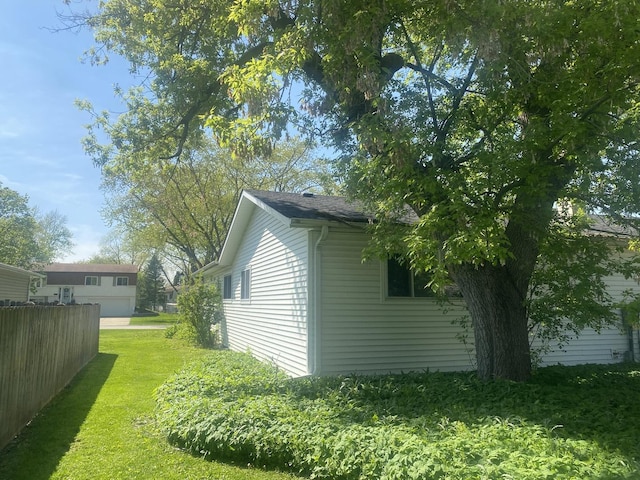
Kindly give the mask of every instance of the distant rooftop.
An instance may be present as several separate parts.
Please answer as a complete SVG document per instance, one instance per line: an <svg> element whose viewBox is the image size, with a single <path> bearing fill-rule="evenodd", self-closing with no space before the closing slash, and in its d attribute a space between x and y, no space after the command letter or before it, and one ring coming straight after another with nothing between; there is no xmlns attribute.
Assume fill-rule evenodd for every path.
<svg viewBox="0 0 640 480"><path fill-rule="evenodd" d="M74 273L124 273L138 273L138 268L136 265L128 264L98 264L64 263L53 263L44 267L42 271L47 272Z"/></svg>

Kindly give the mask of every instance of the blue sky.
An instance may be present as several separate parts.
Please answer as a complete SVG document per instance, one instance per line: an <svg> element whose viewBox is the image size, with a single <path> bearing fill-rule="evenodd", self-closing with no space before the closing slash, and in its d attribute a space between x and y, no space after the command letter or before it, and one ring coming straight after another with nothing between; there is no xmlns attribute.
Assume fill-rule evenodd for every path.
<svg viewBox="0 0 640 480"><path fill-rule="evenodd" d="M61 260L70 262L88 258L99 250L99 241L109 230L99 214L104 200L100 186L100 172L83 152L81 141L86 132L83 126L91 121L88 114L77 109L74 104L75 99L88 99L98 111L106 109L116 112L123 108L113 94L113 85L118 84L126 88L133 82L124 61L113 58L107 66L92 66L81 61L82 54L94 44L90 30L77 33L66 31L54 33L46 29L60 26L55 12L65 8L61 0L17 0L3 2L0 18L0 180L3 185L28 196L30 205L44 213L55 209L67 217L67 225L73 234L76 247Z"/></svg>

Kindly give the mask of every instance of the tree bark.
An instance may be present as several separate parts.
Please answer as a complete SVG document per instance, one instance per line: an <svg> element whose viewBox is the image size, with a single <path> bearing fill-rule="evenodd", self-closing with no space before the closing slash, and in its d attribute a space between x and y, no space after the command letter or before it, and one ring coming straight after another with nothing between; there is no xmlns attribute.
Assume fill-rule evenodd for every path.
<svg viewBox="0 0 640 480"><path fill-rule="evenodd" d="M502 264L485 263L481 265L465 264L452 268L452 275L464 297L471 317L474 334L478 376L487 380L498 378L516 381L527 381L531 374L531 362L526 301L531 278L537 262L540 243L543 239L553 216L552 199L558 197L555 193L544 198L518 200L513 214L506 227L506 235L509 241L511 256Z"/></svg>
<svg viewBox="0 0 640 480"><path fill-rule="evenodd" d="M508 267L490 265L486 266L463 265L457 269L455 276L456 281L466 301L472 321L475 343L478 377L488 380L498 378L524 382L529 379L531 371L531 362L525 302L525 297L511 277Z"/></svg>

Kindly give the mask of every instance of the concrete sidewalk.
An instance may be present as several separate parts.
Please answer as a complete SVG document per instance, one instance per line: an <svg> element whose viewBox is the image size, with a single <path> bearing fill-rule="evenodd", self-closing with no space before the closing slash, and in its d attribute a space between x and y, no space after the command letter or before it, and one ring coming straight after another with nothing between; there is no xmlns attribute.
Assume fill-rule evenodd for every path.
<svg viewBox="0 0 640 480"><path fill-rule="evenodd" d="M130 325L130 317L100 317L100 329L137 329L141 330L152 329L165 329L168 327L165 325Z"/></svg>

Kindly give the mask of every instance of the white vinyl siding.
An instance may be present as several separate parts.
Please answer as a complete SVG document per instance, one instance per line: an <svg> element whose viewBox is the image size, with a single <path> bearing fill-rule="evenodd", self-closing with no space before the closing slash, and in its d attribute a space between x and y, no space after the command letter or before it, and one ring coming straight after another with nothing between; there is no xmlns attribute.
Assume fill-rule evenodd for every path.
<svg viewBox="0 0 640 480"><path fill-rule="evenodd" d="M302 229L290 229L264 211L256 208L243 237L233 264L231 286L234 300L225 300L225 322L223 326L223 336L231 349L239 351L249 351L258 358L275 363L290 375L298 376L307 374L307 329L306 325L307 307L307 232ZM241 272L250 266L250 301L241 300Z"/></svg>
<svg viewBox="0 0 640 480"><path fill-rule="evenodd" d="M568 344L561 347L556 347L542 358L541 366L557 364L572 365L590 363L607 364L620 362L630 357L628 331L623 327L622 316L619 321L614 325L603 328L598 332L590 328L584 329L577 338L573 338ZM612 276L607 279L608 291L616 301L623 301L623 291L630 289L638 291L638 283L632 279L625 279L622 275ZM633 332L634 356L636 361L640 358L638 348L639 337L637 329ZM533 345L537 346L540 342L535 341Z"/></svg>
<svg viewBox="0 0 640 480"><path fill-rule="evenodd" d="M0 273L0 301L6 301L23 302L27 301L29 296L30 278L26 275L15 272L2 270Z"/></svg>
<svg viewBox="0 0 640 480"><path fill-rule="evenodd" d="M466 370L476 368L472 329L465 333L456 321L467 313L460 300L453 298L445 313L433 298L385 298L383 277L386 273L382 262L374 260L361 263L361 252L366 243L366 236L345 230L339 231L333 229L323 244L321 253L322 279L320 373L327 374L359 372L364 373L380 373L430 369L444 371ZM588 363L617 363L629 356L629 341L626 332L622 331L621 324L605 328L598 333L591 329L585 329L580 336L561 349L555 349L542 358L542 365L558 364L572 365ZM614 298L621 299L622 291L629 288L637 288L637 282L620 278L609 278L610 290ZM637 329L635 335L635 360L639 359ZM467 345L460 341L460 336L467 334Z"/></svg>
<svg viewBox="0 0 640 480"><path fill-rule="evenodd" d="M359 372L364 373L382 373L429 369L446 371L472 369L472 354L455 336L461 330L451 322L467 313L461 305L451 305L445 314L433 298L386 298L382 276L387 273L383 263L377 260L362 262L362 249L367 245L367 236L352 229L331 230L321 249L322 278L321 283L322 298L321 309L321 358L320 373L327 374Z"/></svg>

